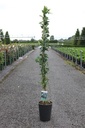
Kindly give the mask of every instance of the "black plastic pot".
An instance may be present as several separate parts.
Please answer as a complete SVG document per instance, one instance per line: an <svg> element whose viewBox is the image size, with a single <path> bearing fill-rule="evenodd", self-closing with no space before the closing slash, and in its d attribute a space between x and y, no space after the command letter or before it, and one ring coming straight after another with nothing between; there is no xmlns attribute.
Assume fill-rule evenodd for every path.
<svg viewBox="0 0 85 128"><path fill-rule="evenodd" d="M85 68L85 62L82 62L82 67Z"/></svg>
<svg viewBox="0 0 85 128"><path fill-rule="evenodd" d="M48 104L42 104L40 101L39 104L39 110L40 120L43 121L49 121L51 118L51 114L52 106L52 102L51 102Z"/></svg>

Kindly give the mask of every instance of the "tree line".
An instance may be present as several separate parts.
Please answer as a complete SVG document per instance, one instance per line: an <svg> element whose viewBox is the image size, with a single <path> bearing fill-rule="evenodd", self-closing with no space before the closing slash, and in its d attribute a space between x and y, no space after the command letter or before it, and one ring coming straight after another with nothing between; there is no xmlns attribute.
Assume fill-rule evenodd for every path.
<svg viewBox="0 0 85 128"><path fill-rule="evenodd" d="M0 41L4 44L10 44L11 40L10 42L10 37L8 31L6 31L5 36L2 30L1 28L0 33Z"/></svg>
<svg viewBox="0 0 85 128"><path fill-rule="evenodd" d="M83 27L81 33L81 35L79 29L77 29L74 37L74 45L81 45L85 46L85 27Z"/></svg>
<svg viewBox="0 0 85 128"><path fill-rule="evenodd" d="M0 30L0 42L3 44L18 43L20 42L21 43L29 43L33 42L34 43L38 43L36 42L38 41L33 38L29 39L31 40L27 40L19 39L21 40L16 39L12 40L11 41L10 36L7 30L5 34L4 34L1 28Z"/></svg>

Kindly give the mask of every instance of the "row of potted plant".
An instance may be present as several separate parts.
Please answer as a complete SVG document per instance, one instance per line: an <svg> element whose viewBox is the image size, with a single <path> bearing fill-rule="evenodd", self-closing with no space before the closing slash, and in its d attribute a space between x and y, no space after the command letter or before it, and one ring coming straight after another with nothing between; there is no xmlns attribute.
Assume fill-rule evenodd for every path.
<svg viewBox="0 0 85 128"><path fill-rule="evenodd" d="M80 48L77 49L79 50L77 50L74 48L68 48L68 49L64 47L59 47L55 48L52 48L65 58L71 61L77 65L82 66L80 67L85 68L85 50L82 51L80 46Z"/></svg>
<svg viewBox="0 0 85 128"><path fill-rule="evenodd" d="M0 48L0 70L1 70L5 69L3 68L6 67L6 66L11 64L15 61L20 57L21 57L27 53L28 51L32 50L32 46L28 44L13 44L9 45L2 45Z"/></svg>

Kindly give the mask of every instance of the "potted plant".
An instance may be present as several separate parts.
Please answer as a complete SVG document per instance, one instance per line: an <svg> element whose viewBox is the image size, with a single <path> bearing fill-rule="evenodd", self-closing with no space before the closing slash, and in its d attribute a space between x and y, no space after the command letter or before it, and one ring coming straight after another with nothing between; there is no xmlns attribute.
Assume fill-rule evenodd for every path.
<svg viewBox="0 0 85 128"><path fill-rule="evenodd" d="M41 20L40 24L42 31L42 40L40 42L41 47L40 48L40 53L38 57L36 58L36 62L38 62L40 66L41 72L41 82L40 82L42 86L43 91L42 89L41 94L41 100L39 102L39 110L40 120L43 121L49 121L51 117L52 103L52 102L47 99L48 92L47 89L48 79L47 74L49 69L48 66L48 56L46 52L48 49L48 45L49 47L48 42L49 42L48 40L49 34L49 30L48 26L49 24L49 20L47 16L48 13L49 15L50 11L45 5L42 11L43 16L42 14L41 16L42 18L42 22Z"/></svg>

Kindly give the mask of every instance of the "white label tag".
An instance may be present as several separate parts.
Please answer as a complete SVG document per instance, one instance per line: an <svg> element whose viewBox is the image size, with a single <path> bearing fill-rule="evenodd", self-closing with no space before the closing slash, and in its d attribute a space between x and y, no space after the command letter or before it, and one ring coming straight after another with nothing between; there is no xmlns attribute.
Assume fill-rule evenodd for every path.
<svg viewBox="0 0 85 128"><path fill-rule="evenodd" d="M47 97L48 91L41 91L41 99L42 101L46 101Z"/></svg>

